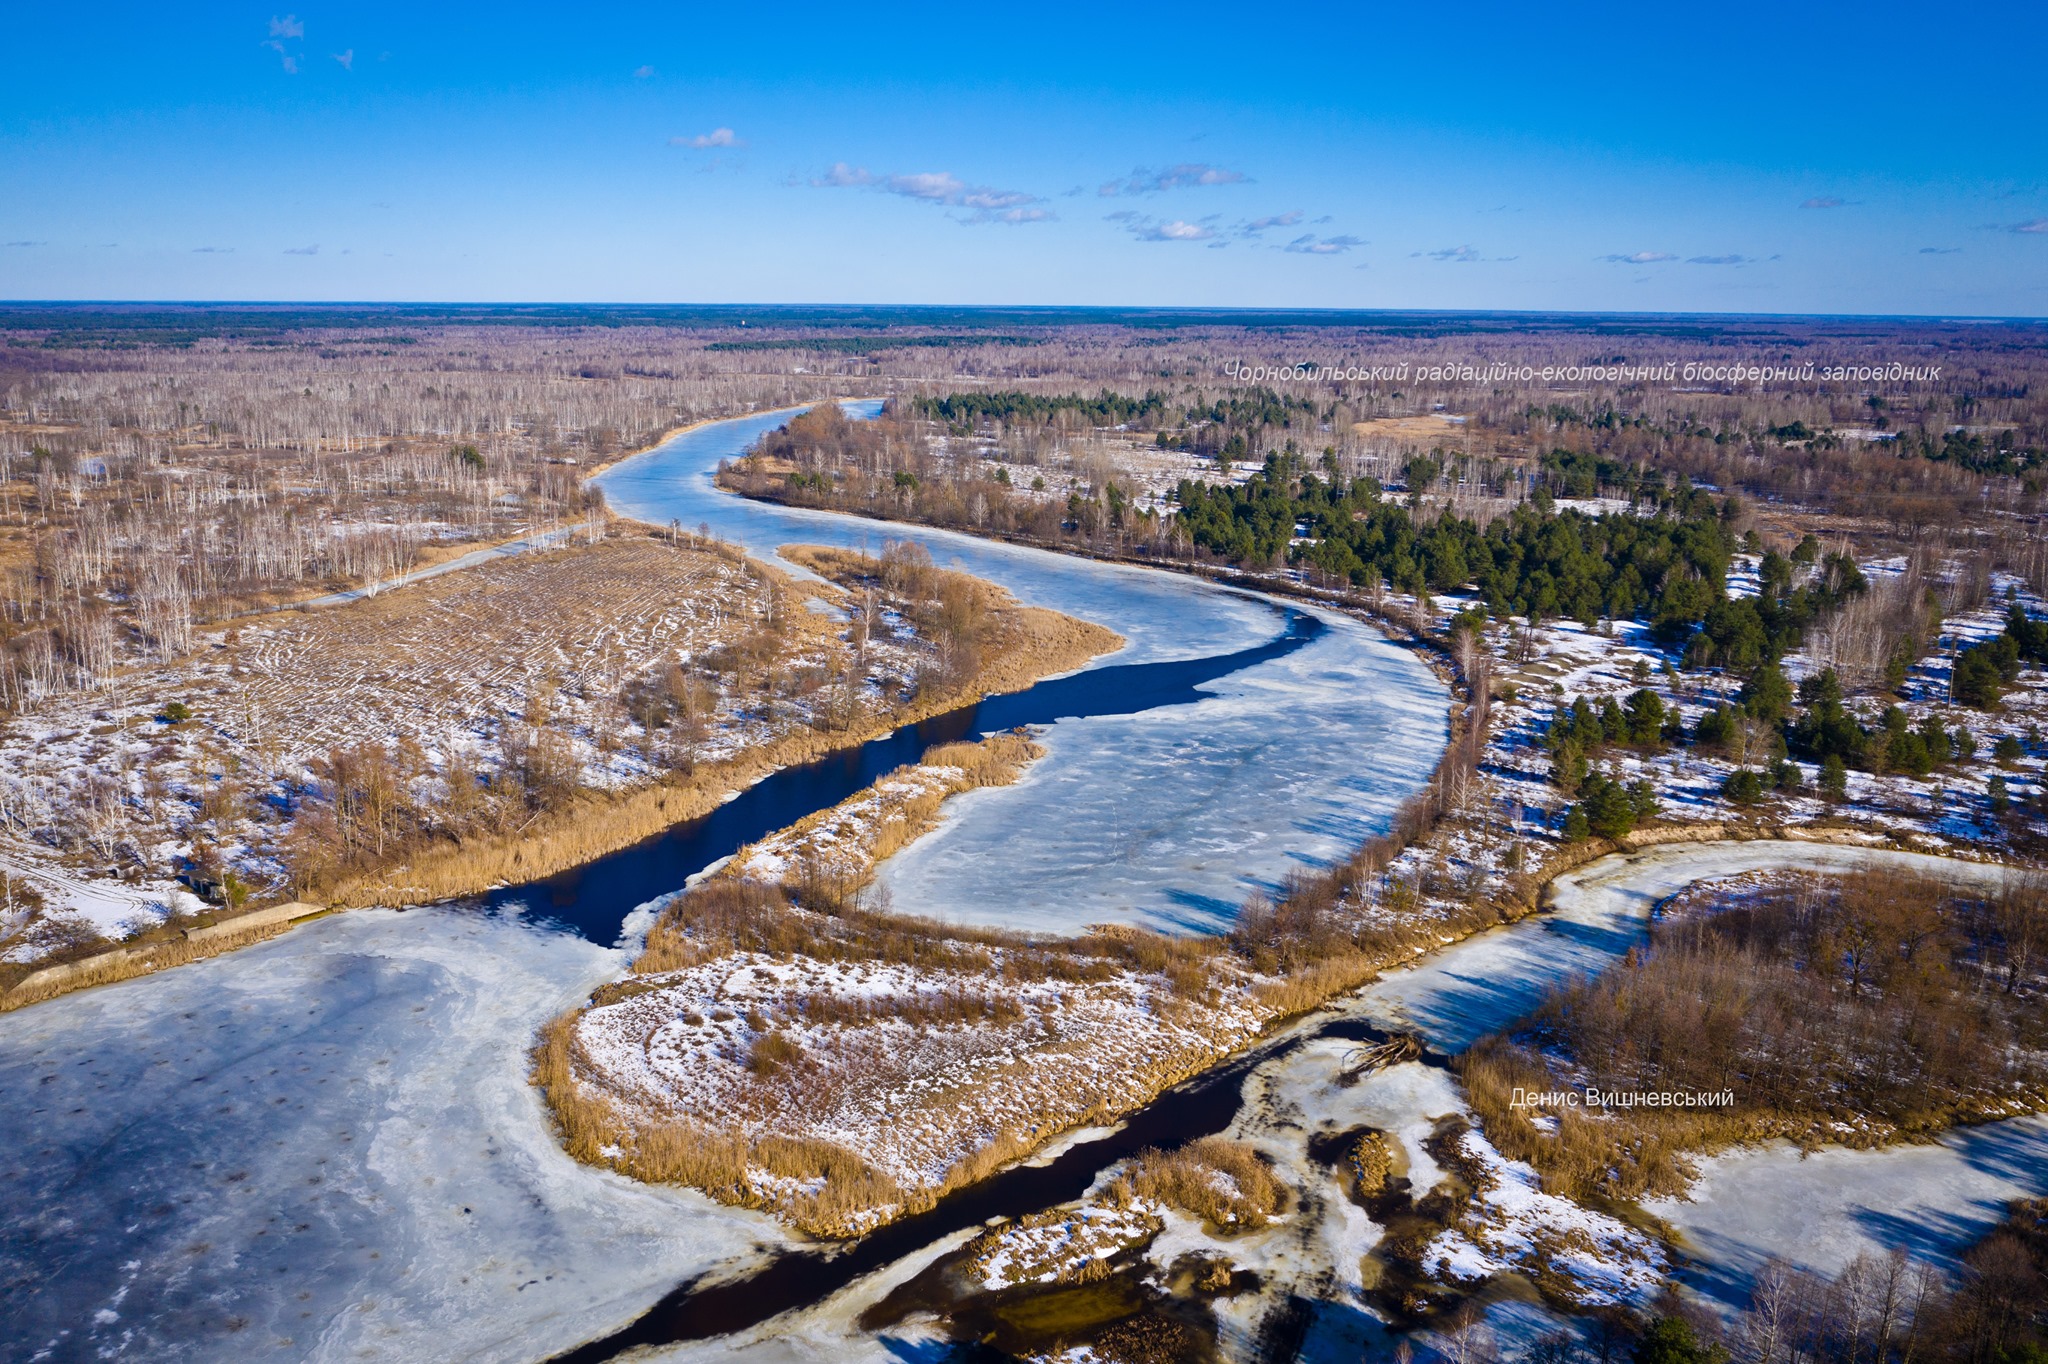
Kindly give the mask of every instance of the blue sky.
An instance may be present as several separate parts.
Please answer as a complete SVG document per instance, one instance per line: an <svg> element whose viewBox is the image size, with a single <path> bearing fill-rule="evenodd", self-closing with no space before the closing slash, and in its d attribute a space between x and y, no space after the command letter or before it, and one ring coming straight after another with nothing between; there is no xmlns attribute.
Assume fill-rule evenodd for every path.
<svg viewBox="0 0 2048 1364"><path fill-rule="evenodd" d="M849 302L1489 308L2048 315L2048 103L2038 96L2048 35L2046 6L1592 6L1543 18L1537 6L895 7L331 6L300 0L289 6L16 6L0 51L0 298Z"/></svg>

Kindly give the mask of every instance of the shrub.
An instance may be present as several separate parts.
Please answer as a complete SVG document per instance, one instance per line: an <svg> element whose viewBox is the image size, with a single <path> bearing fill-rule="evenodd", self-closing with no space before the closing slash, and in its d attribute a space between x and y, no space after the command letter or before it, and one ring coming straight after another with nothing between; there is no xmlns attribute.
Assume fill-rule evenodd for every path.
<svg viewBox="0 0 2048 1364"><path fill-rule="evenodd" d="M1822 765L1819 780L1820 791L1824 799L1832 803L1844 800L1847 796L1847 769L1841 757L1836 754L1828 754Z"/></svg>
<svg viewBox="0 0 2048 1364"><path fill-rule="evenodd" d="M1955 658L1951 687L1953 698L1957 703L1981 710L1996 710L2005 689L2017 679L2020 657L2019 643L2010 635L2002 635L1994 639L1962 651Z"/></svg>
<svg viewBox="0 0 2048 1364"><path fill-rule="evenodd" d="M1762 778L1757 772L1747 768L1735 771L1723 782L1722 795L1733 804L1744 806L1755 805L1763 799L1765 787Z"/></svg>
<svg viewBox="0 0 2048 1364"><path fill-rule="evenodd" d="M1633 1357L1637 1364L1726 1364L1730 1357L1725 1348L1699 1341L1691 1324L1682 1318L1666 1317L1656 1321L1638 1344Z"/></svg>
<svg viewBox="0 0 2048 1364"><path fill-rule="evenodd" d="M1693 742L1698 747L1706 749L1721 749L1730 744L1736 737L1736 717L1732 708L1723 705L1703 714L1695 727Z"/></svg>
<svg viewBox="0 0 2048 1364"><path fill-rule="evenodd" d="M1572 813L1576 812L1584 822L1586 832L1603 839L1618 840L1632 832L1639 820L1655 813L1657 806L1654 790L1646 780L1627 785L1594 772L1580 784L1580 800L1567 815L1567 838L1572 837Z"/></svg>
<svg viewBox="0 0 2048 1364"><path fill-rule="evenodd" d="M765 1076L776 1074L800 1060L803 1054L801 1046L782 1032L766 1032L757 1037L751 1047L747 1068L756 1075Z"/></svg>
<svg viewBox="0 0 2048 1364"><path fill-rule="evenodd" d="M1136 1199L1163 1202L1224 1228L1248 1229L1262 1226L1282 1208L1285 1190L1252 1146L1219 1137L1206 1137L1173 1152L1143 1151L1110 1188L1108 1200L1121 1208Z"/></svg>

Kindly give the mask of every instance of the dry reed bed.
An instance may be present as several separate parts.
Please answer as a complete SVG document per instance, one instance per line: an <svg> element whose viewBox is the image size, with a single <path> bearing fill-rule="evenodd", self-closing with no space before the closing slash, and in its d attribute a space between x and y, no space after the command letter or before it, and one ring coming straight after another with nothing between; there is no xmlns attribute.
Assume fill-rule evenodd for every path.
<svg viewBox="0 0 2048 1364"><path fill-rule="evenodd" d="M959 571L936 569L916 546L890 546L878 557L833 547L790 545L779 548L778 555L856 593L873 588L940 598L948 589L973 596L982 623L976 670L976 695L998 694L1023 689L1044 678L1075 669L1092 658L1122 648L1124 639L1108 628L1045 608L1021 605L1002 587Z"/></svg>
<svg viewBox="0 0 2048 1364"><path fill-rule="evenodd" d="M975 788L1012 784L1045 750L1021 731L929 748L920 762L899 767L862 792L738 851L722 870L723 875L782 885L794 895L849 895L868 884L878 864L932 827L946 798Z"/></svg>
<svg viewBox="0 0 2048 1364"><path fill-rule="evenodd" d="M1109 1276L1113 1257L1150 1241L1164 1227L1164 1213L1171 1208L1199 1219L1220 1235L1262 1228L1288 1205L1287 1189L1254 1146L1212 1135L1170 1152L1150 1148L1133 1157L1101 1193L1080 1203L1001 1222L976 1237L960 1254L963 1274L978 1287L992 1291L1028 1283L1089 1283Z"/></svg>
<svg viewBox="0 0 2048 1364"><path fill-rule="evenodd" d="M210 939L168 937L101 954L86 968L55 982L16 986L0 993L0 1013L52 999L76 990L137 978L160 970L221 955L281 935L294 925L287 923L274 923Z"/></svg>

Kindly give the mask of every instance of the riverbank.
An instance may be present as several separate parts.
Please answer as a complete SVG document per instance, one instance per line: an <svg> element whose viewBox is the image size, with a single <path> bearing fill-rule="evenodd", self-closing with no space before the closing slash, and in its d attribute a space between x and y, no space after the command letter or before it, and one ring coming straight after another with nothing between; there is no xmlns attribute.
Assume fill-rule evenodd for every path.
<svg viewBox="0 0 2048 1364"><path fill-rule="evenodd" d="M218 679L171 674L154 687L136 685L130 705L145 716L166 704L155 692L191 699L194 720L165 728L164 738L191 747L195 767L211 752L208 735L242 746L282 730L304 751L296 760L329 771L329 781L383 782L350 792L350 800L382 801L372 840L320 824L327 842L256 824L237 841L272 845L295 865L290 895L323 907L405 904L475 895L505 883L526 883L591 861L715 809L774 770L851 750L875 737L1075 669L1123 643L1116 633L1062 614L1020 605L998 587L961 580L959 595L973 604L975 647L949 673L930 672L920 660L935 647L923 632L906 625L864 636L857 649L842 638L846 613L806 609L812 599L847 599L847 591L831 582L809 582L711 541L692 549L671 546L654 529L626 527L611 541L491 566L379 597L343 613L290 618L246 638L210 665ZM592 650L578 621L623 592L649 629L621 641L639 647L657 664L670 641L685 643L684 659L712 657L718 649L773 647L773 654L815 666L846 654L850 684L867 683L827 715L822 702L780 693L772 659L686 683L678 699L656 690L650 750L659 736L718 722L695 744L701 756L679 762L622 762L606 732L621 656L605 636L629 635L625 621L599 622L589 682L563 673L558 643L572 660ZM422 754L439 746L445 754L467 723L505 734L507 768L524 771L534 753L619 768L627 774L606 784L550 787L540 808L500 809L482 798L498 788L479 786L468 801L423 807L413 817L389 813L414 780L439 780ZM100 952L73 950L11 965L16 984L33 970L91 958L89 965L31 989L0 995L0 1009L143 974L234 946L221 938L188 942L191 916L158 916L166 920ZM293 770L275 743L245 771ZM479 763L448 769L451 795L463 796ZM125 736L117 725L74 736L82 744L114 744ZM158 780L177 780L160 738L155 759ZM535 655L533 688L519 686L517 659ZM533 711L534 686L553 700L554 716ZM360 695L361 676L373 672L382 682L373 696ZM527 724L506 722L501 708L525 705ZM65 754L45 744L33 760L57 763ZM419 770L411 777L393 775L408 753ZM716 713L721 676L734 698ZM668 712L683 704L699 707L700 720ZM866 681L860 669L885 671L884 686ZM197 921L233 923L238 915L210 913ZM741 693L756 676L765 701ZM208 680L218 680L219 702L206 702Z"/></svg>
<svg viewBox="0 0 2048 1364"><path fill-rule="evenodd" d="M768 1208L812 1235L852 1237L932 1207L939 1199L1075 1129L1118 1120L1182 1081L1228 1061L1292 1018L1446 942L1533 912L1533 895L1469 905L1465 916L1367 920L1339 911L1342 895L1431 828L1445 811L1445 777L1471 758L1456 726L1429 788L1406 803L1388 831L1333 870L1297 879L1279 904L1249 907L1228 936L1174 937L1127 928L1054 939L960 927L863 908L850 893L913 829L868 844L845 872L805 865L796 850L825 830L838 848L843 812L889 804L888 782L737 856L721 874L664 909L632 974L597 994L590 1009L550 1024L535 1052L535 1072L573 1156L641 1178L694 1186L725 1202ZM743 886L755 861L773 870L772 885ZM1458 721L1468 729L1484 716L1464 707Z"/></svg>
<svg viewBox="0 0 2048 1364"><path fill-rule="evenodd" d="M883 709L859 709L841 729L796 728L743 748L737 753L624 791L580 789L561 807L544 811L516 831L416 855L387 872L336 884L326 896L333 904L353 906L399 900L409 903L466 897L506 883L538 880L583 864L706 813L774 770L847 751L892 731L971 704L990 694L1025 689L1043 678L1069 672L1123 644L1113 631L1054 612L1022 606L993 584L977 583L988 617L988 639L973 671L960 681L920 687L913 700ZM821 641L838 637L838 622L800 606L803 599L821 594L817 583L801 583L774 566L742 556L742 562L785 599L780 610L793 627Z"/></svg>
<svg viewBox="0 0 2048 1364"><path fill-rule="evenodd" d="M2017 1119L1958 1132L1935 1145L1862 1152L1830 1147L1807 1159L1782 1146L1742 1150L1706 1160L1694 1203L1655 1203L1647 1216L1603 1204L1587 1205L1540 1190L1533 1170L1454 1128L1477 1119L1441 1058L1361 1069L1360 1041L1410 1028L1440 1056L1531 1007L1551 985L1620 959L1643 937L1653 907L1678 893L1781 864L1822 873L1861 867L1948 871L1973 882L1998 873L1982 864L1804 842L1674 844L1601 856L1549 885L1546 914L1435 951L1268 1037L1265 1054L1202 1116L1146 1141L1215 1133L1256 1147L1286 1192L1287 1216L1255 1230L1167 1214L1164 1229L1103 1239L1100 1258L1037 1282L992 1286L976 1278L965 1235L867 1265L869 1277L763 1324L769 1310L728 1324L716 1345L678 1347L655 1356L667 1361L770 1358L787 1351L864 1363L893 1357L876 1336L942 1345L1030 1327L1034 1350L1079 1349L1121 1319L1194 1323L1199 1335L1254 1354L1279 1338L1311 1358L1381 1357L1406 1338L1415 1349L1488 1337L1512 1352L1565 1330L1587 1306L1647 1305L1670 1273L1734 1307L1746 1301L1750 1277L1773 1253L1830 1273L1860 1251L1880 1255L1898 1245L1942 1264L1998 1222L2006 1198L2044 1192L2041 1119ZM983 1241L1106 1218L1120 1159L1107 1154L1061 1203L1008 1208ZM1685 1233L1674 1256L1657 1242L1675 1226ZM1361 1141L1381 1158L1360 1164Z"/></svg>

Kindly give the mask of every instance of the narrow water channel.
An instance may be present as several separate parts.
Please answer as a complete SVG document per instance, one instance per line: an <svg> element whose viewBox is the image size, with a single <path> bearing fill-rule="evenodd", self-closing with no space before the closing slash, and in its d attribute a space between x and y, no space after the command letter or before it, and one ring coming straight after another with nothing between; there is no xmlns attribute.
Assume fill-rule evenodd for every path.
<svg viewBox="0 0 2048 1364"><path fill-rule="evenodd" d="M977 704L759 783L701 820L558 879L489 896L495 913L454 905L336 915L247 950L0 1016L0 1086L19 1097L0 1116L0 1355L59 1360L417 1360L429 1343L461 1342L464 1358L527 1364L615 1332L663 1299L701 1322L719 1299L684 1309L676 1284L739 1280L781 1262L815 1266L811 1252L765 1214L721 1207L690 1191L640 1186L567 1159L526 1076L526 1048L537 1027L619 972L621 923L736 846L837 800L937 741L1024 723L1042 727L1049 752L1017 786L976 794L941 829L948 848L921 868L932 894L897 892L898 909L1056 932L1114 919L1194 932L1222 928L1246 894L1341 853L1378 829L1432 768L1445 733L1443 689L1417 660L1358 622L1163 573L748 503L712 489L710 472L786 417L774 414L701 428L599 476L617 511L661 524L701 525L761 556L794 541L874 549L892 535L915 535L941 563L995 580L1023 601L1100 622L1126 637L1127 647L1069 676ZM949 1202L943 1219L1063 1197L1127 1141L1161 1141L1228 1119L1229 1072L1193 1085L1118 1135ZM855 1253L877 1258L940 1225L928 1220ZM822 1295L828 1285L795 1267L773 1271Z"/></svg>
<svg viewBox="0 0 2048 1364"><path fill-rule="evenodd" d="M1295 652L1325 633L1325 623L1295 609L1263 603L1282 628L1273 640L1228 654L1100 667L1047 680L1022 691L989 696L826 757L778 769L707 814L555 876L490 892L483 900L491 910L559 924L600 945L616 942L627 915L746 845L856 793L899 766L917 761L929 747L991 732L1085 718L1135 715L1162 707L1192 705L1207 699L1203 685Z"/></svg>
<svg viewBox="0 0 2048 1364"><path fill-rule="evenodd" d="M1018 1217L1082 1197L1105 1169L1147 1148L1171 1149L1225 1131L1240 1113L1245 1078L1256 1069L1320 1038L1370 1043L1386 1041L1388 1033L1357 1018L1337 1018L1277 1034L1224 1064L1165 1091L1104 1135L1071 1145L1047 1162L1015 1165L945 1198L929 1211L890 1224L847 1246L786 1252L754 1276L707 1286L683 1284L627 1329L559 1356L553 1364L594 1364L636 1347L684 1342L740 1332L790 1310L816 1302L862 1277L950 1236L993 1219ZM1424 1064L1443 1066L1443 1058L1431 1055Z"/></svg>

